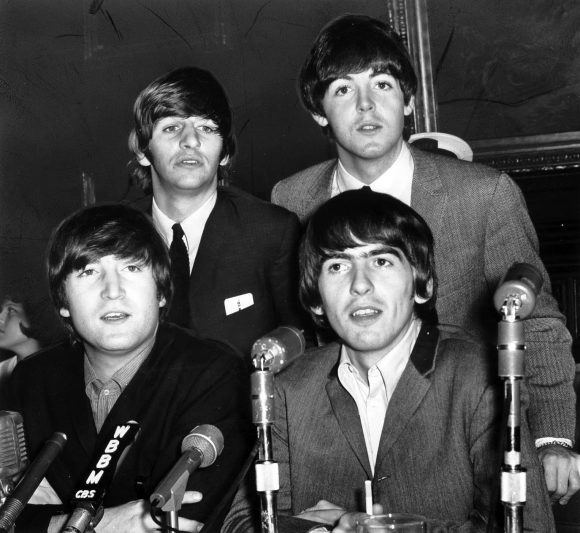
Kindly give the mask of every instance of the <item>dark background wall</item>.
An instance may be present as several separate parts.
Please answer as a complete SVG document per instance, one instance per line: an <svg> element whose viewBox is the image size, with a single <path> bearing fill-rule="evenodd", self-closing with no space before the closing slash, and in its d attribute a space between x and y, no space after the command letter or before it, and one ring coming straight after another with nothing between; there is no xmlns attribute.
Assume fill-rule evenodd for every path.
<svg viewBox="0 0 580 533"><path fill-rule="evenodd" d="M132 124L131 108L136 95L151 80L176 66L195 65L211 70L227 89L234 111L239 150L232 177L235 184L265 199L276 181L298 170L332 156L335 151L299 103L295 84L299 67L315 35L329 19L346 12L364 13L387 20L387 0L0 0L0 277L0 295L19 294L48 309L43 257L50 231L65 216L82 205L84 176L93 183L97 202L114 202L138 193L128 188L126 164L130 156L126 140ZM542 102L551 94L561 105L573 103L565 121L556 122L565 131L578 129L578 24L580 13L576 0L534 0L526 11L523 0L514 3L525 16L517 16L512 8L496 0L427 0L435 83L439 100L440 130L472 140L486 128L464 129L461 119L475 116L472 110L464 110L463 95L470 103L491 100L469 93L470 87L494 88L498 84L485 73L492 72L524 94L527 106L539 90ZM565 308L575 339L580 331L580 209L580 169L517 178L524 191L542 241L542 253L554 279L556 292ZM548 68L553 62L541 60L542 71L536 68L536 34L544 34L545 52L552 57L572 59L553 76ZM502 106L482 113L504 137L515 134L503 123L516 124ZM486 57L492 37L494 43L491 68ZM517 29L517 48L508 42ZM513 72L502 63L522 65Z"/></svg>
<svg viewBox="0 0 580 533"><path fill-rule="evenodd" d="M434 75L438 100L438 114L440 131L450 132L470 141L497 138L554 134L570 131L580 132L580 5L577 0L427 0Z"/></svg>
<svg viewBox="0 0 580 533"><path fill-rule="evenodd" d="M23 292L38 299L46 295L42 258L51 229L65 216L82 205L82 174L93 178L97 201L116 201L130 194L125 166L129 158L126 140L132 123L131 108L136 95L151 80L172 68L193 64L211 70L225 86L234 109L240 151L233 174L235 184L266 199L274 182L290 173L331 156L332 148L300 105L295 87L298 69L316 33L330 18L345 12L359 12L387 19L386 1L380 0L55 0L0 0L0 165L0 294Z"/></svg>

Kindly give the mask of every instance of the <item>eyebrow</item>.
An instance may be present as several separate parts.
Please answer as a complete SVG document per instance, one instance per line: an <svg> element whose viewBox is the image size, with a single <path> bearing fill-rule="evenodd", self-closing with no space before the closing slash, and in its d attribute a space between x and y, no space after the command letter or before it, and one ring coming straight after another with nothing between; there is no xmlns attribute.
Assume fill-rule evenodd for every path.
<svg viewBox="0 0 580 533"><path fill-rule="evenodd" d="M155 124L159 123L165 120L187 120L193 118L202 121L206 121L216 123L215 120L209 117L200 115L194 115L168 115L161 117L155 121Z"/></svg>
<svg viewBox="0 0 580 533"><path fill-rule="evenodd" d="M378 76L386 75L396 80L397 79L392 73L387 70L378 70L373 68L369 76L371 79ZM331 84L337 81L344 80L353 80L352 73L348 73L346 74L340 75L334 78L330 81L330 85ZM353 74L358 74L357 72Z"/></svg>
<svg viewBox="0 0 580 533"><path fill-rule="evenodd" d="M327 259L343 259L348 260L354 257L360 257L364 258L373 257L380 255L387 254L391 254L395 256L399 259L402 259L403 257L401 250L395 247L385 245L375 249L361 253L347 253L344 251L337 251L332 253Z"/></svg>
<svg viewBox="0 0 580 533"><path fill-rule="evenodd" d="M372 70L371 77L377 76L380 75L387 75L396 79L395 75L387 69L390 67L380 67L378 68L373 68Z"/></svg>

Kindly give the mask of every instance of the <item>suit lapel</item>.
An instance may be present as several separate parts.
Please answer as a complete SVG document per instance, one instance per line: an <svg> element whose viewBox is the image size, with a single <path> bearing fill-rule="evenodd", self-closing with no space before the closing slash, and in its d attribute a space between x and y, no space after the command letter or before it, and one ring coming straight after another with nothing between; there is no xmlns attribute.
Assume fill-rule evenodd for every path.
<svg viewBox="0 0 580 533"><path fill-rule="evenodd" d="M430 387L430 375L434 367L438 332L435 327L423 325L414 347L409 361L396 387L387 409L379 446L375 471L381 471L381 461L385 458L386 454L404 432L406 427L419 407Z"/></svg>
<svg viewBox="0 0 580 533"><path fill-rule="evenodd" d="M203 286L207 285L207 281L213 270L220 263L221 249L228 231L226 231L228 224L235 223L230 218L228 211L227 200L224 196L223 192L218 188L216 203L206 222L201 239L192 270L190 280L190 299L193 303L197 302L196 294Z"/></svg>
<svg viewBox="0 0 580 533"><path fill-rule="evenodd" d="M414 163L414 169L412 185L411 201L411 205L425 220L431 229L433 234L437 235L443 230L442 225L447 203L448 196L439 174L438 168L431 155L426 153L411 146L410 148Z"/></svg>
<svg viewBox="0 0 580 533"><path fill-rule="evenodd" d="M369 479L373 478L363 433L356 403L346 390L342 386L339 382L335 367L328 379L326 386L326 390L335 416L339 426L357 459L365 471Z"/></svg>
<svg viewBox="0 0 580 533"><path fill-rule="evenodd" d="M159 351L161 344L159 338L163 333L158 329L158 336L152 351L142 364L110 411L97 437L96 451L103 449L114 428L131 420L141 423L141 414L152 402L157 390L155 380L156 376L162 375L163 370L156 366L163 354L167 355L167 350L171 350L171 343L167 343L161 356Z"/></svg>
<svg viewBox="0 0 580 533"><path fill-rule="evenodd" d="M332 179L334 171L336 167L337 160L331 160L326 163L326 165L319 174L314 175L308 190L308 195L304 195L309 201L306 211L310 212L316 208L331 197L332 187Z"/></svg>
<svg viewBox="0 0 580 533"><path fill-rule="evenodd" d="M84 353L82 348L77 347L72 350L68 361L61 368L62 378L55 393L58 397L58 416L62 423L52 429L64 432L67 436L67 453L59 455L54 461L51 468L47 473L47 479L58 494L70 494L74 488L73 483L83 472L75 471L77 466L87 464L92 456L97 437L96 429L89 401L85 391L84 378Z"/></svg>
<svg viewBox="0 0 580 533"><path fill-rule="evenodd" d="M67 381L64 394L64 404L69 411L70 421L76 433L80 443L87 456L90 456L93 452L97 436L96 429L89 401L85 391L84 370L84 351L78 348L78 353L75 353L74 362L74 368L71 368L72 375ZM78 400L82 397L82 401Z"/></svg>

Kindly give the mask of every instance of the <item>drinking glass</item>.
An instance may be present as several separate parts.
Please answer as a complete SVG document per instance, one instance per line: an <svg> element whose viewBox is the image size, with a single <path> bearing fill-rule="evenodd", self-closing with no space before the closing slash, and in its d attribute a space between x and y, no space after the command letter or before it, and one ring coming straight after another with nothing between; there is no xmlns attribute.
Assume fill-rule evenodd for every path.
<svg viewBox="0 0 580 533"><path fill-rule="evenodd" d="M389 533L394 531L408 533L426 533L426 521L425 517L418 515L402 513L390 513L388 514L374 515L365 518L357 522L357 533Z"/></svg>

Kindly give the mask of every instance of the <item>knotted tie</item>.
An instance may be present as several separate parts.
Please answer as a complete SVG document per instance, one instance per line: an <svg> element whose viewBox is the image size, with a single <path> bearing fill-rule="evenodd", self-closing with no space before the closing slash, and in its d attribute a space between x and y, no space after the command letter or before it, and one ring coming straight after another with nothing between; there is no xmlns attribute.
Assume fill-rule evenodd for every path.
<svg viewBox="0 0 580 533"><path fill-rule="evenodd" d="M174 290L173 299L168 316L169 321L188 328L190 320L189 293L189 284L190 274L188 254L183 238L185 234L179 223L172 225L173 235L173 239L169 251L171 262L171 267Z"/></svg>

